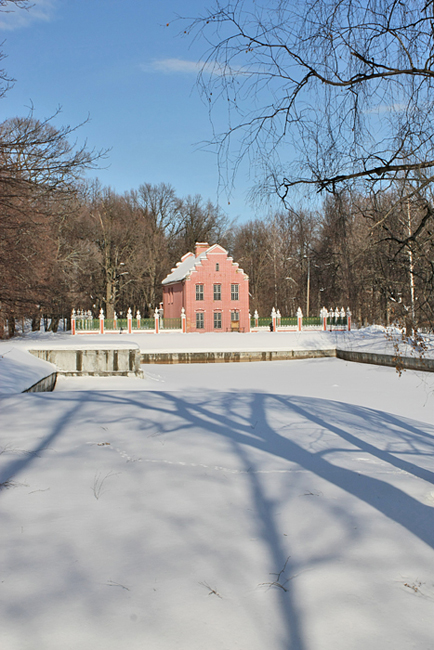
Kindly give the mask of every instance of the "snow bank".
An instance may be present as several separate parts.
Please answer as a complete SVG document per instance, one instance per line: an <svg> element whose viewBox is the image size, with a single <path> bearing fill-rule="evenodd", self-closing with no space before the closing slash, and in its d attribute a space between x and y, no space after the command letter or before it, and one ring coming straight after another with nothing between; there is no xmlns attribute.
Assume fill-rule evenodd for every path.
<svg viewBox="0 0 434 650"><path fill-rule="evenodd" d="M0 396L23 392L28 389L42 379L56 372L56 367L52 364L36 358L27 351L3 344L0 348Z"/></svg>
<svg viewBox="0 0 434 650"><path fill-rule="evenodd" d="M395 355L397 348L402 356L418 356L422 351L402 340L401 332L393 328L386 329L380 326L371 326L366 328L349 332L341 331L331 331L275 332L263 331L248 333L193 333L185 334L167 331L157 335L147 332L138 333L78 335L74 337L67 333L52 334L34 333L13 340L13 346L25 349L77 347L78 349L104 347L108 349L136 344L142 352L162 353L167 352L210 352L302 350L341 349ZM434 337L428 335L424 337L427 349L422 352L426 358L434 358ZM0 354L3 345L8 344L0 341Z"/></svg>

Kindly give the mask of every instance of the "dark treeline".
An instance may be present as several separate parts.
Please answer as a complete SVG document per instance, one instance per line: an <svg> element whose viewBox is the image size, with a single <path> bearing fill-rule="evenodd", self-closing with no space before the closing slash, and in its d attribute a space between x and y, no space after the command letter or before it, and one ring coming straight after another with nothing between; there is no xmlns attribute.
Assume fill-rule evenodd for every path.
<svg viewBox="0 0 434 650"><path fill-rule="evenodd" d="M257 309L260 314L268 315L274 305L282 314L294 316L299 305L305 315L318 315L321 308L350 307L357 324L386 324L397 323L411 328L415 326L431 329L434 321L434 246L432 217L426 218L426 194L420 202L416 190L412 198L403 202L399 191L389 191L373 196L343 194L326 197L320 210L313 212L289 209L273 215L264 220L256 220L237 227L234 239L234 257L250 276L251 310Z"/></svg>
<svg viewBox="0 0 434 650"><path fill-rule="evenodd" d="M83 150L76 151L67 143L72 130L60 130L31 118L9 120L0 126L1 177L0 188L0 275L0 332L7 322L12 336L17 318L31 318L34 329L39 329L41 316L48 317L54 331L60 319L69 317L73 308L90 310L96 315L102 307L107 317L139 309L143 316L149 316L162 299L161 281L183 254L193 250L196 241L222 244L250 277L251 311L267 317L273 306L291 317L300 306L305 315L318 315L320 308L349 307L357 324L397 322L431 329L433 321L434 261L432 215L425 208L432 205L431 197L414 186L410 199L402 200L403 186L373 195L343 193L327 196L318 210L287 209L241 224L231 223L219 208L199 196L180 198L169 184L146 184L121 195L97 182L84 182L83 174L101 155Z"/></svg>

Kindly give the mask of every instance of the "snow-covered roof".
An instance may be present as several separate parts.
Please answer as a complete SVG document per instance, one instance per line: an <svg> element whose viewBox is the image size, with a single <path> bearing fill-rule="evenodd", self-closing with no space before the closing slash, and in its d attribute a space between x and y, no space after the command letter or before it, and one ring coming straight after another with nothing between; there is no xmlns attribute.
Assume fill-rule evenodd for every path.
<svg viewBox="0 0 434 650"><path fill-rule="evenodd" d="M206 250L196 258L193 253L188 253L182 257L180 262L177 263L176 267L172 269L170 274L162 281L162 284L165 285L180 281L186 278L191 272L196 264L206 257Z"/></svg>
<svg viewBox="0 0 434 650"><path fill-rule="evenodd" d="M197 266L207 257L209 253L214 252L223 253L227 255L229 254L223 247L218 244L214 244L205 250L196 257L192 252L188 253L182 257L180 262L177 263L175 268L172 268L171 273L162 281L162 285L166 285L181 281L187 278L194 269ZM240 266L235 262L233 262L232 257L228 259L237 267ZM244 274L246 278L248 277L242 269L238 269Z"/></svg>

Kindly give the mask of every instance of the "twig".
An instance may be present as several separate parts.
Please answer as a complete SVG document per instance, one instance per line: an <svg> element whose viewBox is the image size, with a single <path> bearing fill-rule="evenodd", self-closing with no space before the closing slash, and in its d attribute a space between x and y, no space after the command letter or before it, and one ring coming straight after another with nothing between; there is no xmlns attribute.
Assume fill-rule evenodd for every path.
<svg viewBox="0 0 434 650"><path fill-rule="evenodd" d="M276 576L276 580L269 582L260 583L260 586L268 586L268 588L277 587L281 589L285 592L289 591L285 586L291 578L287 579L282 583L280 580L286 569L290 556L288 556L282 569L279 573L270 573L270 575Z"/></svg>
<svg viewBox="0 0 434 650"><path fill-rule="evenodd" d="M107 586L111 586L120 587L125 590L129 591L131 590L127 587L119 583L115 582L111 580L110 579L107 583Z"/></svg>
<svg viewBox="0 0 434 650"><path fill-rule="evenodd" d="M118 474L110 471L107 475L103 476L99 473L95 476L94 480L94 484L91 489L92 489L95 497L98 501L103 492L103 485L107 479Z"/></svg>
<svg viewBox="0 0 434 650"><path fill-rule="evenodd" d="M215 595L219 598L222 599L222 596L206 582L200 582L199 584L203 586L209 590L208 596L211 595Z"/></svg>

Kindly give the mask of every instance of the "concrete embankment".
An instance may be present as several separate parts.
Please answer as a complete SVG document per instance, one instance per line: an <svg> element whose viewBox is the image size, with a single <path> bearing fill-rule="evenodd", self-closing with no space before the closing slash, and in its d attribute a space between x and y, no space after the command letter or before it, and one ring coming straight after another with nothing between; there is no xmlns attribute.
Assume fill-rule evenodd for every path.
<svg viewBox="0 0 434 650"><path fill-rule="evenodd" d="M354 362L412 370L434 372L434 360L415 357L407 357L367 352L344 350L338 348L334 349L285 350L271 351L220 351L214 352L210 351L166 352L142 352L140 356L141 364L175 364L253 362L268 361L325 358L336 357L343 360Z"/></svg>
<svg viewBox="0 0 434 650"><path fill-rule="evenodd" d="M76 349L72 347L45 349L32 349L28 351L36 357L55 365L59 373L66 376L143 376L140 366L140 351L137 345L132 344L117 347L99 348L94 346L87 348Z"/></svg>
<svg viewBox="0 0 434 650"><path fill-rule="evenodd" d="M57 377L58 372L55 372L41 379L31 386L31 387L24 390L22 392L30 393L31 392L50 392L54 391L56 385Z"/></svg>
<svg viewBox="0 0 434 650"><path fill-rule="evenodd" d="M434 372L434 359L425 359L422 357L406 357L398 355L390 355L367 352L343 350L337 348L335 356L340 359L353 362L392 367L399 369L414 370L419 371Z"/></svg>
<svg viewBox="0 0 434 650"><path fill-rule="evenodd" d="M202 363L218 363L251 362L283 360L335 357L337 352L333 349L317 350L294 350L260 351L256 350L248 351L218 351L214 352L210 351L166 352L141 352L141 363L146 364L179 364Z"/></svg>

